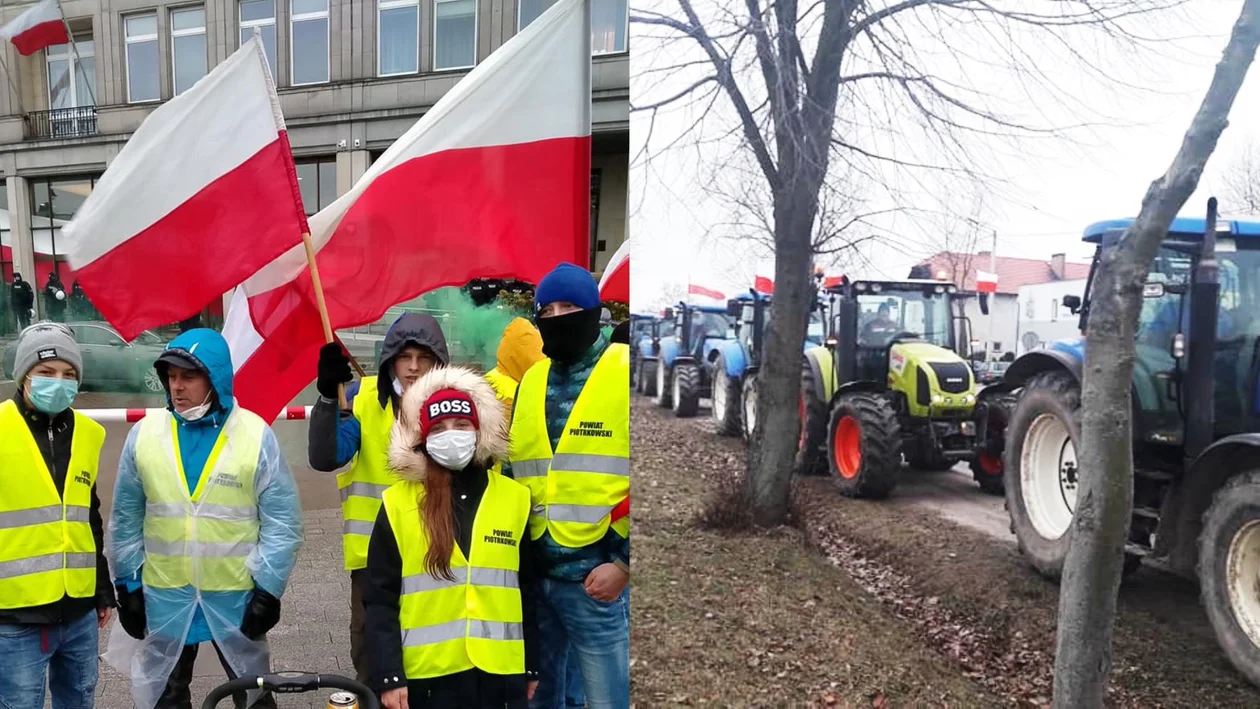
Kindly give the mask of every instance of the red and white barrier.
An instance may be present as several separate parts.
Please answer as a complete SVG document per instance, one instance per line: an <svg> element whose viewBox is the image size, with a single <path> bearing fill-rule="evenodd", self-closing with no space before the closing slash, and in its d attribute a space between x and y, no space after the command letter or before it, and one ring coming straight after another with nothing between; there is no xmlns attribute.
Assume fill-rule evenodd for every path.
<svg viewBox="0 0 1260 709"><path fill-rule="evenodd" d="M77 412L99 423L136 423L150 413L162 413L167 411L163 408L109 408L105 409L76 409ZM307 420L313 407L307 406L295 406L287 408L275 421Z"/></svg>

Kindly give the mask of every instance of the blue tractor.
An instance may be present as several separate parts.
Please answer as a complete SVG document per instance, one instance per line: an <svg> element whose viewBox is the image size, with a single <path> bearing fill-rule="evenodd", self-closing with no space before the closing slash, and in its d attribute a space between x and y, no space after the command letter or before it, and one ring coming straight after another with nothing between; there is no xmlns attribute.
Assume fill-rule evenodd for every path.
<svg viewBox="0 0 1260 709"><path fill-rule="evenodd" d="M1132 386L1133 508L1124 569L1135 571L1145 558L1158 559L1173 572L1198 579L1208 617L1227 658L1254 684L1260 685L1260 222L1217 221L1215 200L1209 200L1207 219L1175 219L1150 269L1136 335L1136 356ZM980 405L999 400L982 429L991 453L1000 451L1007 507L1020 550L1040 573L1055 580L1061 575L1068 549L1080 477L1091 473L1077 468L1084 340L1076 337L1026 354L1010 365L1000 384L983 390ZM1081 331L1087 334L1097 266L1133 220L1102 221L1086 228L1083 240L1096 245L1094 265L1083 297L1065 297L1062 303L1080 316Z"/></svg>
<svg viewBox="0 0 1260 709"><path fill-rule="evenodd" d="M772 313L772 297L751 290L728 302L727 313L735 322L736 338L720 344L713 369L712 402L712 415L719 435L741 435L749 441L756 422L756 383L763 353L765 332ZM821 299L812 310L806 337L805 350L823 343L826 319L825 300Z"/></svg>
<svg viewBox="0 0 1260 709"><path fill-rule="evenodd" d="M660 337L655 360L656 387L652 398L659 407L672 408L677 417L693 417L698 410L700 399L709 397L711 393L713 364L717 357L720 344L733 338L733 329L725 307L701 306L679 303L676 308L666 308L661 326L663 330L669 329L672 322L672 333Z"/></svg>
<svg viewBox="0 0 1260 709"><path fill-rule="evenodd" d="M653 349L659 335L659 318L653 314L632 313L630 319L631 382L634 390L643 393L647 393L645 387L646 381L645 377L650 378L654 387L655 370L645 371L644 365L645 361L655 361L655 355Z"/></svg>

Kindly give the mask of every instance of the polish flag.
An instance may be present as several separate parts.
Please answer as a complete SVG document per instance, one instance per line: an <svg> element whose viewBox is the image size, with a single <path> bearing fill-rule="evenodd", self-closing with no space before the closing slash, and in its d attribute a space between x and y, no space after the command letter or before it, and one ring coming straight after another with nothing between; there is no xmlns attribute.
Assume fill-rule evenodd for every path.
<svg viewBox="0 0 1260 709"><path fill-rule="evenodd" d="M977 270L976 279L976 289L977 293L995 293L997 290L998 278L998 274Z"/></svg>
<svg viewBox="0 0 1260 709"><path fill-rule="evenodd" d="M774 270L772 265L762 262L758 266L754 281L753 289L758 293L768 295L772 295L774 291L774 285L773 276Z"/></svg>
<svg viewBox="0 0 1260 709"><path fill-rule="evenodd" d="M722 301L726 299L724 293L704 286L693 284L689 284L688 289L688 295L696 295Z"/></svg>
<svg viewBox="0 0 1260 709"><path fill-rule="evenodd" d="M589 246L591 64L589 2L560 0L476 67L386 151L349 192L311 218L311 235L332 327L345 328L376 322L392 306L442 286L460 286L475 278L515 279L536 283L562 260L586 265ZM251 348L235 342L236 394L244 407L267 417L279 411L315 377L318 351L324 339L304 250L301 244L270 263L243 284L249 308L232 307L227 319L247 317L257 337ZM246 332L242 323L233 332Z"/></svg>
<svg viewBox="0 0 1260 709"><path fill-rule="evenodd" d="M26 56L55 45L66 44L71 41L57 0L41 0L0 29L0 36L12 42L21 55Z"/></svg>
<svg viewBox="0 0 1260 709"><path fill-rule="evenodd" d="M187 91L154 110L124 146L64 231L71 265L94 306L129 341L147 329L183 320L237 285L301 241L307 227L290 146L260 37L255 36Z"/></svg>
<svg viewBox="0 0 1260 709"><path fill-rule="evenodd" d="M823 286L825 289L836 288L843 286L845 282L845 278L842 274L841 276L825 276Z"/></svg>
<svg viewBox="0 0 1260 709"><path fill-rule="evenodd" d="M629 304L630 300L630 240L626 239L612 256L599 284L600 297L604 301L611 301Z"/></svg>

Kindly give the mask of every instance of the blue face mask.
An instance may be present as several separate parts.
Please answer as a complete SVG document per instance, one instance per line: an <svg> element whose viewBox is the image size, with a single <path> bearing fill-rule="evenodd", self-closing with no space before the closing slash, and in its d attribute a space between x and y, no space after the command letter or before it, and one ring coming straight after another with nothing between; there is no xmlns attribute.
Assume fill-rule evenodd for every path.
<svg viewBox="0 0 1260 709"><path fill-rule="evenodd" d="M78 391L79 384L77 380L32 376L30 380L28 391L29 398L34 407L40 411L51 416L58 414L70 407Z"/></svg>

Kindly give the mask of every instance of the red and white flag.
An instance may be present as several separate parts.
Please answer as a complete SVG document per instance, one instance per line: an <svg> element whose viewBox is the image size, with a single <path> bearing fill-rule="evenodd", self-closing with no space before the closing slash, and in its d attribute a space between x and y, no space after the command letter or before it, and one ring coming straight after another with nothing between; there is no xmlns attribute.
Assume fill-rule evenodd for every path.
<svg viewBox="0 0 1260 709"><path fill-rule="evenodd" d="M560 0L476 67L386 151L350 191L310 219L311 233L332 327L345 328L376 322L390 307L441 286L460 286L475 278L512 278L535 283L562 260L586 265L589 245L591 63L589 10L584 0ZM237 396L243 406L265 417L275 414L315 377L318 350L324 339L304 250L300 245L269 264L244 283L251 328L259 335L252 348L233 343ZM245 308L232 308L227 319L246 317Z"/></svg>
<svg viewBox="0 0 1260 709"><path fill-rule="evenodd" d="M994 293L997 291L998 279L998 274L977 270L976 279L976 289L977 293Z"/></svg>
<svg viewBox="0 0 1260 709"><path fill-rule="evenodd" d="M291 151L261 40L255 36L187 91L156 109L130 138L71 221L63 228L70 264L95 307L129 340L147 329L182 320L214 301L300 242L307 227Z"/></svg>
<svg viewBox="0 0 1260 709"><path fill-rule="evenodd" d="M695 295L720 301L724 301L726 298L723 292L700 285L694 284L689 284L688 289L688 296Z"/></svg>
<svg viewBox="0 0 1260 709"><path fill-rule="evenodd" d="M626 239L612 256L599 284L600 295L602 300L624 303L628 305L630 301L630 240Z"/></svg>
<svg viewBox="0 0 1260 709"><path fill-rule="evenodd" d="M12 42L21 55L27 56L51 46L69 43L70 38L57 0L41 0L8 23L0 31L0 36Z"/></svg>

